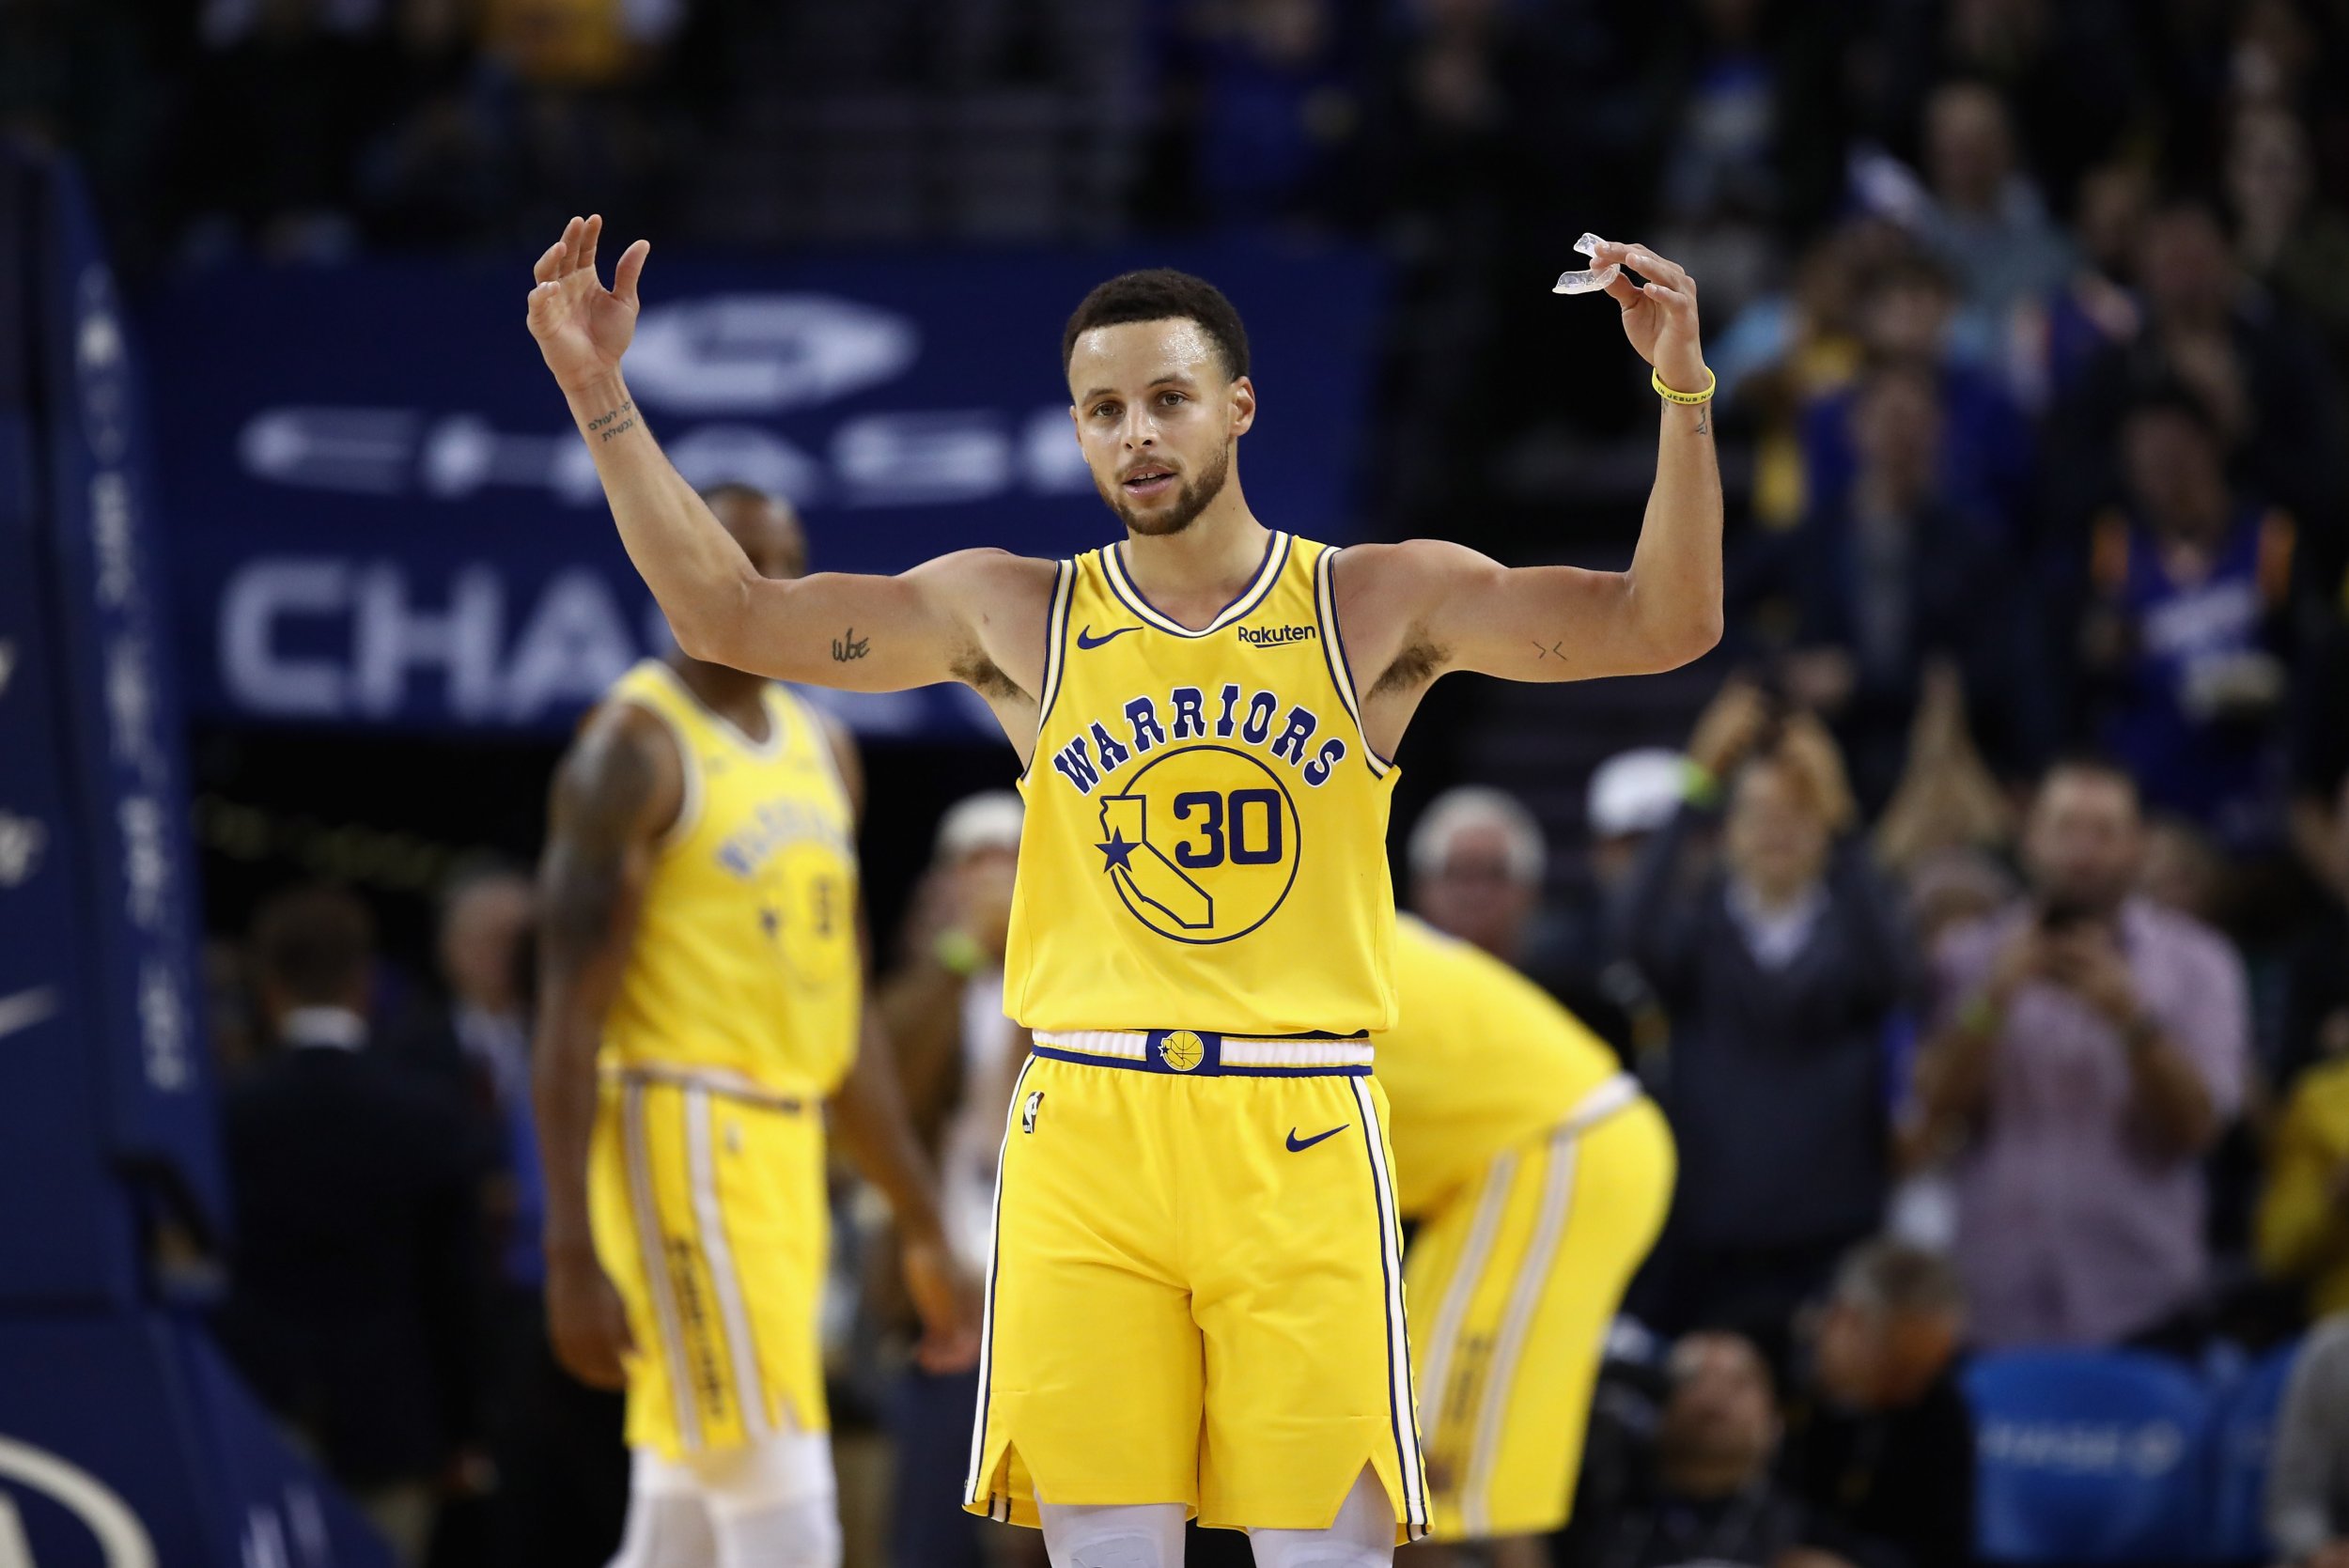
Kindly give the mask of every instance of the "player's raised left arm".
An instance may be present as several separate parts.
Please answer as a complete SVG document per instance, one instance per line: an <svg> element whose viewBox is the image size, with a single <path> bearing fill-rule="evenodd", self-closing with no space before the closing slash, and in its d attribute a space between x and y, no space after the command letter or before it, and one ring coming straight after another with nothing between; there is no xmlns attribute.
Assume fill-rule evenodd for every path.
<svg viewBox="0 0 2349 1568"><path fill-rule="evenodd" d="M1377 562L1364 551L1363 575L1377 577L1375 622L1402 632L1365 663L1383 673L1399 658L1404 675L1463 669L1517 680L1551 681L1657 672L1690 661L1716 645L1722 629L1722 503L1709 403L1663 401L1657 473L1632 562L1620 573L1561 566L1507 567L1462 546L1426 539L1388 547ZM1601 243L1593 260L1630 267L1646 281L1620 274L1609 287L1629 340L1667 389L1696 396L1713 384L1702 355L1695 285L1683 269L1639 244Z"/></svg>

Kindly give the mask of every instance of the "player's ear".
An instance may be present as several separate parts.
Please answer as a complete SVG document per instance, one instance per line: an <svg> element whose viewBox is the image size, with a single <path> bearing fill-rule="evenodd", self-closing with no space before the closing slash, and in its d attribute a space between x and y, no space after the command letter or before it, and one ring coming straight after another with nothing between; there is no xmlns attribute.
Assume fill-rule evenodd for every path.
<svg viewBox="0 0 2349 1568"><path fill-rule="evenodd" d="M1232 413L1231 432L1235 437L1243 434L1252 427L1256 408L1256 400L1252 379L1244 375L1234 379L1229 387Z"/></svg>

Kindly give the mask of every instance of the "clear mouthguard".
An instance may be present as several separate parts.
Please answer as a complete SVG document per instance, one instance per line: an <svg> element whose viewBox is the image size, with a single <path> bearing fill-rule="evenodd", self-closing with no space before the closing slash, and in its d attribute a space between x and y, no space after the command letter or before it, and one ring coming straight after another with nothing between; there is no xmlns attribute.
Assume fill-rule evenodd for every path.
<svg viewBox="0 0 2349 1568"><path fill-rule="evenodd" d="M1576 295L1604 290L1621 272L1620 264L1610 264L1602 268L1562 272L1553 287L1554 294ZM1575 251L1587 257L1595 257L1597 246L1602 242L1595 234L1584 233L1575 244Z"/></svg>

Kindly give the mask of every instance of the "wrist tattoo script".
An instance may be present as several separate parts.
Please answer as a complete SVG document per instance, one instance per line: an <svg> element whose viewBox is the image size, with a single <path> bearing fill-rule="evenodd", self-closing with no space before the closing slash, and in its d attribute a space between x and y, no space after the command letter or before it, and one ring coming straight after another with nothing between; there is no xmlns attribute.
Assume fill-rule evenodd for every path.
<svg viewBox="0 0 2349 1568"><path fill-rule="evenodd" d="M832 640L831 645L831 658L837 662L847 662L865 658L869 652L870 635L862 640L854 638L852 625L844 633L842 638Z"/></svg>
<svg viewBox="0 0 2349 1568"><path fill-rule="evenodd" d="M631 400L624 400L616 409L587 421L587 430L600 442L606 442L636 426Z"/></svg>

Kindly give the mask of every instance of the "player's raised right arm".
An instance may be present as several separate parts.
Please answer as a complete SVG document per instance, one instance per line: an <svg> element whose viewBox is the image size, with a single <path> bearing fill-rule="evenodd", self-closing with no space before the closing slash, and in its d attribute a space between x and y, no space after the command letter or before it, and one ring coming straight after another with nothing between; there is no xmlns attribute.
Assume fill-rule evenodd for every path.
<svg viewBox="0 0 2349 1568"><path fill-rule="evenodd" d="M864 691L896 690L968 676L980 637L963 609L973 574L960 557L946 557L896 578L823 572L791 582L763 578L657 444L621 379L620 361L632 336L639 307L637 287L649 245L640 239L619 256L611 288L603 287L595 264L602 220L574 218L536 264L528 314L530 329L565 396L590 452L627 551L689 655L746 671L806 683Z"/></svg>

